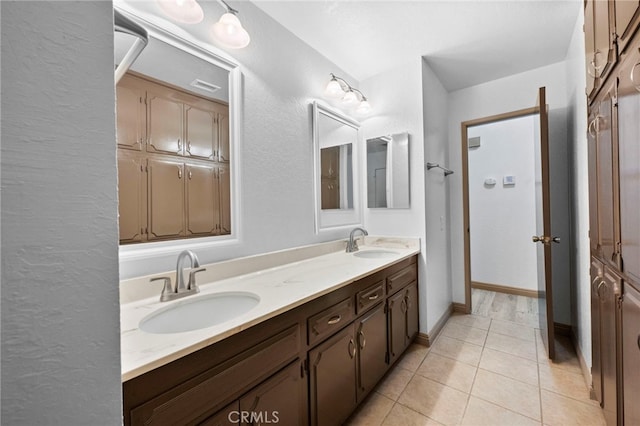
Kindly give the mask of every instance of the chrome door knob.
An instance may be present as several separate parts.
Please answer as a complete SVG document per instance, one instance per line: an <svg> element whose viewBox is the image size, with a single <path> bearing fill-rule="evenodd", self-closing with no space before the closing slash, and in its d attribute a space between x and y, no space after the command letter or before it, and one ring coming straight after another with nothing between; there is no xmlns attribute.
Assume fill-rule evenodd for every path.
<svg viewBox="0 0 640 426"><path fill-rule="evenodd" d="M543 236L537 237L539 236L534 236L533 235L532 240L535 243L540 242L544 242L544 238Z"/></svg>
<svg viewBox="0 0 640 426"><path fill-rule="evenodd" d="M552 240L552 242L556 243L560 243L560 238L558 237L553 237Z"/></svg>

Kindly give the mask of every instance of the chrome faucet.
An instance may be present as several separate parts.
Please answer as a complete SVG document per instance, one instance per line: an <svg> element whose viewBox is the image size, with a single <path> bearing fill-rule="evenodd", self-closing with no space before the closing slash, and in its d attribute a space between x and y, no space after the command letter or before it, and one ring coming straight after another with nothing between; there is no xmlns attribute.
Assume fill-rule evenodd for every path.
<svg viewBox="0 0 640 426"><path fill-rule="evenodd" d="M197 285L195 276L197 273L207 270L204 268L199 268L199 261L195 253L189 250L185 250L179 254L177 261L176 272L176 284L174 289L172 286L170 277L162 277L151 279L151 282L159 280L164 280L164 286L159 300L162 302L178 299L189 295L198 293L199 289ZM184 278L184 264L187 259L190 259L191 268L188 280L186 284Z"/></svg>
<svg viewBox="0 0 640 426"><path fill-rule="evenodd" d="M347 243L346 250L347 253L355 252L359 250L357 243L357 242L354 237L355 237L356 232L360 231L364 237L365 236L369 234L368 233L365 229L357 227L353 229L350 233L349 239Z"/></svg>

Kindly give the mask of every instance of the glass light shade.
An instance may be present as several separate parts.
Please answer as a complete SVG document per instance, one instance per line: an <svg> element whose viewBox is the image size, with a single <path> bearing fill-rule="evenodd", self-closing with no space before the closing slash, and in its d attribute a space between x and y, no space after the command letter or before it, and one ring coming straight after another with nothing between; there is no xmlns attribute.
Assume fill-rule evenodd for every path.
<svg viewBox="0 0 640 426"><path fill-rule="evenodd" d="M239 20L235 14L229 12L222 15L218 22L215 23L212 27L212 36L222 45L228 48L237 49L246 47L250 41L250 37L246 30L242 26Z"/></svg>
<svg viewBox="0 0 640 426"><path fill-rule="evenodd" d="M192 24L196 24L202 21L204 17L204 13L201 7L196 0L157 0L157 2L164 14L173 20L181 23Z"/></svg>
<svg viewBox="0 0 640 426"><path fill-rule="evenodd" d="M342 99L342 101L343 105L348 106L354 106L357 102L358 104L358 98L356 94L352 91L351 90L346 93Z"/></svg>
<svg viewBox="0 0 640 426"><path fill-rule="evenodd" d="M365 115L370 113L372 108L371 107L370 103L365 99L361 101L356 109L356 113L357 113L361 115Z"/></svg>
<svg viewBox="0 0 640 426"><path fill-rule="evenodd" d="M345 93L340 84L336 79L332 79L327 85L324 93L327 97L331 98L338 99L342 98L345 94Z"/></svg>

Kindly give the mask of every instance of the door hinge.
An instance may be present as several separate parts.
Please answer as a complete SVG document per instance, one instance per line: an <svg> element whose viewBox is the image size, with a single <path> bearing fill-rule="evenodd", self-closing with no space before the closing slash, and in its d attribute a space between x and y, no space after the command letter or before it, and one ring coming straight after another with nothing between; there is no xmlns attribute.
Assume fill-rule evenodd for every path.
<svg viewBox="0 0 640 426"><path fill-rule="evenodd" d="M618 309L622 309L622 305L624 297L624 294L621 294L617 299L617 307Z"/></svg>

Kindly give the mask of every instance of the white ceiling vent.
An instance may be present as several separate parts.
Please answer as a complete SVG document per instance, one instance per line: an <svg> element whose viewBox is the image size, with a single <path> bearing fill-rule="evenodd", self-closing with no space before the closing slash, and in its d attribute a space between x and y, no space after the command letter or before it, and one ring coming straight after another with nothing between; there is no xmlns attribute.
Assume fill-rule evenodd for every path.
<svg viewBox="0 0 640 426"><path fill-rule="evenodd" d="M199 89L213 93L219 90L221 88L220 87L208 82L198 79L196 79L190 83L191 86Z"/></svg>

